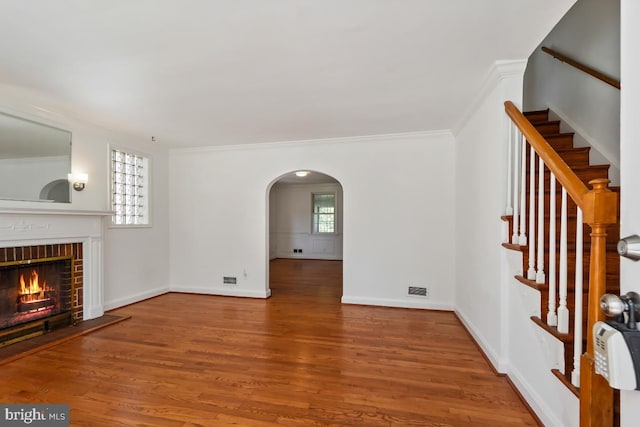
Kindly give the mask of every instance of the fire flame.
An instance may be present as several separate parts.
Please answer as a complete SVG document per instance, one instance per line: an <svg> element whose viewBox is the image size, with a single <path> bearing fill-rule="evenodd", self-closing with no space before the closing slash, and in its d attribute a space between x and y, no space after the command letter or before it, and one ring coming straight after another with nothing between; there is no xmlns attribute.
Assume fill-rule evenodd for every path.
<svg viewBox="0 0 640 427"><path fill-rule="evenodd" d="M23 296L24 300L29 301L36 300L40 298L43 292L49 290L48 284L44 281L40 282L38 273L35 269L31 271L30 276L28 283L26 282L23 274L20 274L20 280L19 278L20 286L19 292L21 296Z"/></svg>

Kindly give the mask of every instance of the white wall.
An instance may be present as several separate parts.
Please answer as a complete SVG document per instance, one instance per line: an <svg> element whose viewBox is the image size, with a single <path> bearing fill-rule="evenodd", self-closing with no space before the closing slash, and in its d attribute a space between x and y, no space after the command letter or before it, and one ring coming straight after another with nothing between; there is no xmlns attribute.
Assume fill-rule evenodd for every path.
<svg viewBox="0 0 640 427"><path fill-rule="evenodd" d="M622 0L621 49L622 62L621 133L621 189L621 237L640 233L640 169L637 165L640 155L640 56L638 52L638 42L640 38L640 3L636 0ZM623 391L621 395L621 427L628 427L637 426L640 418L640 391ZM621 289L623 293L630 291L640 292L640 263L621 258Z"/></svg>
<svg viewBox="0 0 640 427"><path fill-rule="evenodd" d="M564 344L530 320L532 316L541 317L541 297L540 292L522 284L513 278L517 274L522 275L522 253L502 248L502 254L507 262L506 276L510 279L506 284L505 302L507 311L506 324L506 345L502 356L507 356L508 360L504 365L504 370L542 421L545 426L566 427L579 425L579 399L557 378L552 374L551 369L564 370Z"/></svg>
<svg viewBox="0 0 640 427"><path fill-rule="evenodd" d="M104 301L106 310L168 290L169 265L168 258L169 235L168 230L168 151L161 146L144 142L139 138L104 129L92 124L78 121L49 99L35 92L12 86L0 85L0 111L72 131L72 168L74 172L83 172L89 175L88 185L83 192L71 191L72 203L49 203L0 200L0 212L10 209L102 212L110 210L109 187L109 143L143 152L152 157L152 226L148 228L114 229L105 228L103 247L104 263ZM103 222L107 226L111 218L105 216Z"/></svg>
<svg viewBox="0 0 640 427"><path fill-rule="evenodd" d="M552 48L615 78L620 79L620 0L578 0L529 58L524 83L524 109L531 110L550 108L563 121L564 131L576 130L577 134L575 140L577 146L592 146L591 163L611 163L610 178L615 184L619 183L620 155L619 149L620 131L620 90L602 82L556 59L540 50L541 45Z"/></svg>
<svg viewBox="0 0 640 427"><path fill-rule="evenodd" d="M274 240L276 258L330 259L337 260L342 258L342 240L343 222L342 189L339 183L334 184L277 184L273 186L271 192L274 197L271 211L274 216L270 231L270 238ZM336 232L332 234L312 234L312 193L334 193L336 197ZM303 253L294 253L293 249L301 249ZM273 245L270 239L270 246Z"/></svg>
<svg viewBox="0 0 640 427"><path fill-rule="evenodd" d="M107 308L114 308L167 292L169 291L169 209L170 201L168 189L169 185L168 150L151 144L141 144L132 139L114 137L110 141L119 148L137 151L149 158L151 171L149 190L151 194L150 201L150 227L132 228L109 228L110 218L104 219L107 226L105 242L105 303Z"/></svg>
<svg viewBox="0 0 640 427"><path fill-rule="evenodd" d="M521 89L524 61L497 64L467 119L456 134L456 237L456 309L496 367L501 366L503 339L500 325L504 325L504 314L500 310L506 303L501 285L502 276L501 239L504 227L500 217L505 214L507 139L507 117L504 111L504 100L511 100L517 105L521 105Z"/></svg>
<svg viewBox="0 0 640 427"><path fill-rule="evenodd" d="M247 146L171 151L171 287L175 290L264 297L269 294L267 282L267 204L269 186L283 174L299 169L314 170L330 175L341 183L344 193L343 302L451 309L453 300L453 250L454 220L451 214L453 207L453 137L447 132L437 132ZM427 286L430 291L429 298L407 296L407 286ZM222 276L238 277L237 286L222 286Z"/></svg>

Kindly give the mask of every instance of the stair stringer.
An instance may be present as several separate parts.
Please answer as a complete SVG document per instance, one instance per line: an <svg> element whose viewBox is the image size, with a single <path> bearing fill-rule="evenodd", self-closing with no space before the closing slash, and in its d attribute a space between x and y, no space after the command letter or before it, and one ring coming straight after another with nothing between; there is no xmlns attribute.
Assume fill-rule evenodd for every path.
<svg viewBox="0 0 640 427"><path fill-rule="evenodd" d="M579 399L553 375L552 369L564 370L564 344L530 320L533 315L544 319L546 313L541 313L541 295L539 291L523 284L515 279L516 275L522 274L523 256L522 252L503 248L505 295L507 310L505 316L506 340L506 356L505 372L545 426L570 427L579 427Z"/></svg>

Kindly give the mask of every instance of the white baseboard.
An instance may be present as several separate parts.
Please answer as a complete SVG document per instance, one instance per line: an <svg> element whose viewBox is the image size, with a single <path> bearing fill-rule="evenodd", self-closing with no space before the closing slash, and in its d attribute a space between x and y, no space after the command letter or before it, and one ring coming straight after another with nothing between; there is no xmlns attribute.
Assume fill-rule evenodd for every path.
<svg viewBox="0 0 640 427"><path fill-rule="evenodd" d="M157 288L152 290L132 295L125 298L118 299L104 303L104 311L110 310L131 304L138 302L164 294L169 292L171 290L168 288Z"/></svg>
<svg viewBox="0 0 640 427"><path fill-rule="evenodd" d="M549 407L533 386L527 382L525 375L512 366L508 366L507 370L507 374L509 378L532 409L540 419L544 426L555 427L567 427L567 420L560 420ZM557 380L558 388L558 393L564 393L563 400L569 399L569 402L575 403L576 408L572 411L568 407L564 414L579 414L579 399ZM578 425L579 421L576 419L571 425Z"/></svg>
<svg viewBox="0 0 640 427"><path fill-rule="evenodd" d="M202 288L189 286L171 285L170 290L173 292L179 292L210 295L229 296L237 297L260 298L265 299L271 297L271 290L259 291L244 290L235 288Z"/></svg>
<svg viewBox="0 0 640 427"><path fill-rule="evenodd" d="M438 310L453 311L453 305L449 304L440 303L422 299L413 301L414 300L400 300L390 299L374 298L350 296L343 296L341 302L345 304L368 305L392 307L405 308L412 308L425 309Z"/></svg>
<svg viewBox="0 0 640 427"><path fill-rule="evenodd" d="M527 376L518 371L509 361L500 358L482 335L468 318L461 312L456 310L456 314L465 327L473 337L491 363L498 372L506 374L516 388L542 422L544 426L555 427L567 427L568 425L577 426L578 422L567 424L569 420L560 420L536 389L526 380ZM567 388L554 378L553 381L557 383L555 395L562 394L562 399L569 404L574 403L578 400ZM564 415L578 414L579 410L572 411L568 407ZM552 375L550 371L548 375Z"/></svg>
<svg viewBox="0 0 640 427"><path fill-rule="evenodd" d="M336 255L328 255L307 253L297 254L293 254L286 252L278 253L273 259L298 259L329 260L342 260L343 258Z"/></svg>
<svg viewBox="0 0 640 427"><path fill-rule="evenodd" d="M506 362L502 361L498 355L491 346L489 346L487 341L465 314L457 309L455 313L469 333L470 333L475 341L482 350L489 361L496 370L497 372L504 373L506 372L505 366L507 365Z"/></svg>

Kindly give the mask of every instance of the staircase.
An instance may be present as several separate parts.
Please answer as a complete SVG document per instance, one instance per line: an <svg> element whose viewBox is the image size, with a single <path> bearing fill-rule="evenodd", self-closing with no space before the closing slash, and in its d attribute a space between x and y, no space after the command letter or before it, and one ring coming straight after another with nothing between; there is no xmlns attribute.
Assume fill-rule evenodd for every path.
<svg viewBox="0 0 640 427"><path fill-rule="evenodd" d="M544 263L546 276L544 281L527 279L527 271L531 268L529 246L515 243L502 243L505 248L522 252L523 256L522 275L515 276L518 281L539 291L541 295L540 317L530 318L534 323L562 342L564 346L564 370L554 369L553 374L578 397L580 397L579 387L572 384L572 373L574 369L574 347L577 343L574 332L575 299L576 241L577 206L569 196L567 202L567 303L570 315L568 333L560 333L557 326L550 326L547 321L547 314L549 310L549 294L550 274L548 270L549 262L549 245L544 246ZM608 178L609 165L589 165L589 147L574 147L573 133L561 133L560 128L560 121L549 120L549 109L537 111L525 112L524 116L575 174L590 189L589 181L600 178ZM606 293L619 294L619 257L616 250L616 244L619 239L619 216L616 222L607 228L606 247ZM583 227L583 260L582 333L581 354L587 347L587 338L590 334L587 324L591 243L591 229L585 219ZM544 235L548 236L551 222L555 222L556 243L560 240L560 217L561 195L559 191L555 196L556 214L552 219L546 209L551 201L549 170L545 168L544 189ZM529 178L527 178L524 212L529 212L530 203L529 190ZM513 235L514 217L510 215L502 218L509 223L509 236ZM529 151L527 147L525 166L526 177L529 177ZM559 245L555 246L555 259L560 260ZM539 184L539 171L536 163L535 184ZM608 187L611 191L619 194L619 187ZM618 423L618 417L614 409L614 423ZM535 205L539 204L537 195L533 200ZM539 219L535 219L535 228L537 231ZM616 397L615 410L619 407ZM558 281L558 271L556 270L556 284ZM532 236L528 236L530 244ZM617 211L619 215L619 205Z"/></svg>

